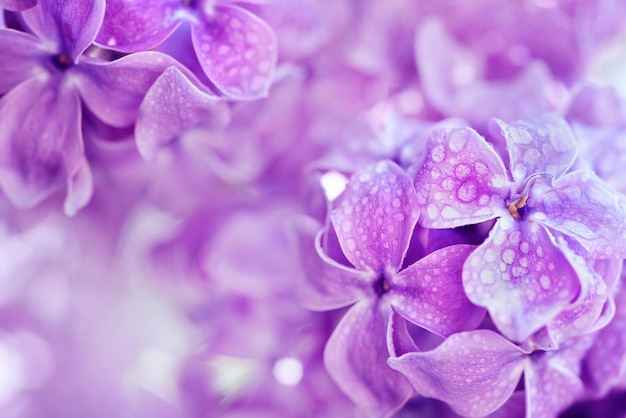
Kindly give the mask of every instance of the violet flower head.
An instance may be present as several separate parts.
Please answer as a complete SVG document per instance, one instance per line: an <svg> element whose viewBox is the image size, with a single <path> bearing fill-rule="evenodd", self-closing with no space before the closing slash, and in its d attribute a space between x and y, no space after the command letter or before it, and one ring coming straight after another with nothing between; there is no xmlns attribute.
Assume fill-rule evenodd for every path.
<svg viewBox="0 0 626 418"><path fill-rule="evenodd" d="M265 96L270 85L277 59L277 48L275 36L271 28L258 17L230 0L146 0L130 2L119 0L108 1L103 25L95 41L104 47L126 52L135 52L154 48L163 42L184 22L191 24L191 36L195 53L205 74L215 87L229 97L239 99L249 99ZM250 3L259 3L259 1L246 1Z"/></svg>
<svg viewBox="0 0 626 418"><path fill-rule="evenodd" d="M484 315L484 311L469 302L464 293L460 276L462 264L474 247L469 245L454 245L434 252L402 270L402 265L418 215L417 197L408 176L396 165L390 161L382 161L354 173L340 198L335 202L330 217L342 251L352 267L339 264L324 253L320 242L325 230L317 231L314 248L311 243L317 227L309 222L301 226L301 246L306 278L301 297L304 305L314 309L326 310L354 304L344 316L330 338L325 350L325 364L331 375L347 395L364 410L375 416L388 415L402 405L411 393L407 383L386 365L388 354L415 348L402 324L404 320L398 316L444 337L458 331L476 327Z"/></svg>
<svg viewBox="0 0 626 418"><path fill-rule="evenodd" d="M591 282L599 283L596 273L584 261L584 250L595 258L622 258L626 253L626 238L624 234L625 200L590 171L568 171L576 156L576 142L567 124L557 116L547 116L533 121L508 123L497 120L493 122L492 128L507 141L511 180L500 158L488 143L472 129L440 130L429 139L429 155L415 180L421 211L420 224L425 227L441 228L462 226L498 218L489 237L466 261L463 274L465 289L471 301L487 308L500 331L513 340L522 341L543 326L583 295ZM578 244L584 248L583 253L575 248ZM604 285L596 290L602 294Z"/></svg>

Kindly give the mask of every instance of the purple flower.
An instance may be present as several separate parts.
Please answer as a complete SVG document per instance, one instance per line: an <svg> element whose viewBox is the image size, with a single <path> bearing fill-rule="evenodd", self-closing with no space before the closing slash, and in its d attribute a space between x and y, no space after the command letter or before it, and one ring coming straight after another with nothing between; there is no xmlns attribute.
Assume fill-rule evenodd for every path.
<svg viewBox="0 0 626 418"><path fill-rule="evenodd" d="M105 47L125 52L136 52L156 47L172 34L184 21L191 25L191 36L195 53L205 74L218 89L230 97L241 99L259 98L266 95L270 85L277 58L277 49L274 33L268 25L252 13L236 5L230 0L193 0L189 1L175 0L162 1L150 0L130 2L119 0L108 1L103 24L96 41ZM248 3L258 3L258 1L248 1Z"/></svg>
<svg viewBox="0 0 626 418"><path fill-rule="evenodd" d="M445 336L456 331L475 328L482 319L485 311L472 305L465 296L460 279L461 264L474 247L469 245L455 245L436 251L402 270L403 262L418 215L417 197L408 177L398 166L389 161L383 161L356 172L351 178L343 194L335 201L330 217L343 254L352 267L339 264L324 253L320 244L325 230L317 232L319 228L315 222L301 223L301 244L306 280L302 288L301 298L305 306L313 309L326 310L354 304L343 317L330 338L325 350L325 364L331 375L347 395L359 406L373 416L388 415L402 405L412 393L406 381L387 367L386 362L389 352L396 353L415 349L398 315L434 333Z"/></svg>
<svg viewBox="0 0 626 418"><path fill-rule="evenodd" d="M0 29L0 41L3 64L0 70L0 93L6 93L0 100L0 119L3 123L0 139L0 183L5 193L12 202L21 207L34 206L67 184L68 192L65 204L65 213L72 215L90 200L92 186L90 170L83 153L81 125L83 104L98 118L108 124L120 127L134 124L140 102L148 88L165 68L179 64L168 57L157 53L134 54L112 62L106 62L83 55L98 31L104 12L104 1L100 0L72 5L59 1L40 1L37 6L23 13L24 19L35 35L8 29Z"/></svg>
<svg viewBox="0 0 626 418"><path fill-rule="evenodd" d="M37 4L37 0L0 0L0 8L7 10L14 11L21 11L32 8Z"/></svg>
<svg viewBox="0 0 626 418"><path fill-rule="evenodd" d="M491 125L496 134L503 137L508 147L512 181L509 177L500 158L486 142L472 129L439 130L429 140L429 155L414 181L421 210L420 224L425 227L438 228L456 227L498 218L487 240L471 254L464 265L463 278L465 289L471 301L488 309L499 330L512 340L522 341L574 303L585 298L589 291L606 296L606 287L585 260L587 251L592 258L620 258L626 256L625 211L624 199L589 171L567 172L577 154L576 143L567 124L557 116L546 116L536 121L507 123L497 120Z"/></svg>
<svg viewBox="0 0 626 418"><path fill-rule="evenodd" d="M476 330L452 335L432 351L406 354L398 358L389 358L389 366L405 374L419 394L443 400L463 416L478 417L488 415L502 406L513 393L523 372L526 397L527 416L543 418L553 417L584 394L584 385L581 379L581 360L595 338L589 336L573 339L555 351L540 351L516 346L495 332L488 330Z"/></svg>

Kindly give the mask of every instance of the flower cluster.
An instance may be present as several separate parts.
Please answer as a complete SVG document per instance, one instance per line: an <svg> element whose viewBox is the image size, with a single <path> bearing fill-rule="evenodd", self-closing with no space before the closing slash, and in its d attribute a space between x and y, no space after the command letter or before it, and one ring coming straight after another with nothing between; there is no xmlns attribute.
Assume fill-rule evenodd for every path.
<svg viewBox="0 0 626 418"><path fill-rule="evenodd" d="M0 0L0 417L118 417L192 418L207 417L616 417L625 415L626 379L626 184L622 172L626 158L626 92L623 82L626 3L616 0L337 0Z"/></svg>

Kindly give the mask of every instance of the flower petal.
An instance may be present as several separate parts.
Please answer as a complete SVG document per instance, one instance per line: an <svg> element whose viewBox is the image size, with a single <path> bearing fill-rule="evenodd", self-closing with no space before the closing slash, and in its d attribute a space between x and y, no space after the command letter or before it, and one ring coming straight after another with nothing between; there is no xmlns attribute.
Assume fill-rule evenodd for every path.
<svg viewBox="0 0 626 418"><path fill-rule="evenodd" d="M65 186L67 179L77 171L83 151L82 136L80 127L81 115L80 101L75 91L66 85L56 84L57 79L31 78L7 93L0 101L0 118L3 122L0 131L0 185L11 202L20 207L33 207L57 190Z"/></svg>
<svg viewBox="0 0 626 418"><path fill-rule="evenodd" d="M206 75L217 88L229 97L240 99L253 99L266 96L272 80L277 60L277 42L272 29L262 20L253 14L237 6L229 5L215 8L215 15L199 22L192 27L192 40L196 54Z"/></svg>
<svg viewBox="0 0 626 418"><path fill-rule="evenodd" d="M466 292L470 300L477 305L486 307L499 330L508 338L514 341L522 341L545 325L571 303L580 292L580 281L573 267L559 249L553 237L541 226L536 223L517 221L509 216L499 219L485 242L469 256L464 266L463 281Z"/></svg>
<svg viewBox="0 0 626 418"><path fill-rule="evenodd" d="M390 358L388 362L390 366L404 374L419 394L428 397L439 399L447 403L460 414L471 417L483 416L495 411L506 402L513 392L524 369L526 356L523 351L495 332L487 330L477 330L450 335L440 346L431 351L406 354L398 358Z"/></svg>
<svg viewBox="0 0 626 418"><path fill-rule="evenodd" d="M87 160L83 157L77 172L68 179L68 189L66 198L64 204L64 211L67 216L74 216L77 212L80 209L87 205L91 199L93 192L93 180L90 168Z"/></svg>
<svg viewBox="0 0 626 418"><path fill-rule="evenodd" d="M574 238L582 244L591 254L595 258L626 258L626 198L611 188L591 171L579 170L570 173L556 180L553 188L543 193L535 207L535 212L530 216L545 225Z"/></svg>
<svg viewBox="0 0 626 418"><path fill-rule="evenodd" d="M391 288L389 295L393 307L402 316L415 324L432 332L445 337L455 332L475 329L485 316L485 310L472 304L465 294L461 276L463 264L469 255L476 247L471 245L454 245L435 251L402 271L394 277L390 284Z"/></svg>
<svg viewBox="0 0 626 418"><path fill-rule="evenodd" d="M144 51L155 47L160 44L174 31L181 21L176 12L179 8L183 7L183 2L176 0L146 0L138 1L116 0L107 0L106 9L101 29L96 38L96 42L103 47L125 52L133 52Z"/></svg>
<svg viewBox="0 0 626 418"><path fill-rule="evenodd" d="M150 161L154 159L160 149L175 139L188 128L192 127L201 123L206 127L215 127L224 126L229 118L228 106L216 97L200 90L179 70L174 67L170 67L157 79L147 93L141 104L135 130L135 135L139 151L143 158Z"/></svg>
<svg viewBox="0 0 626 418"><path fill-rule="evenodd" d="M548 173L556 177L565 173L574 162L578 152L577 142L569 125L559 116L549 114L536 119L507 123L498 119L491 120L490 129L494 136L500 136L506 141L510 162L510 167L513 178L518 182L522 182L529 176L536 173Z"/></svg>
<svg viewBox="0 0 626 418"><path fill-rule="evenodd" d="M43 50L39 41L33 35L11 29L0 29L0 61L2 64L0 67L0 94L3 94L10 90L23 81L33 76L42 70L38 63L48 58L49 53Z"/></svg>
<svg viewBox="0 0 626 418"><path fill-rule="evenodd" d="M37 5L23 13L24 18L29 26L41 39L58 42L59 52L64 52L68 54L71 61L75 61L94 40L102 23L105 11L105 0L77 1L55 0L39 0Z"/></svg>
<svg viewBox="0 0 626 418"><path fill-rule="evenodd" d="M335 228L342 250L349 261L359 270L371 270L381 273L387 268L396 271L400 268L409 243L410 238L418 217L418 209L415 192L410 179L395 163L385 160L358 171L352 176L343 193L335 202L336 206L329 215Z"/></svg>
<svg viewBox="0 0 626 418"><path fill-rule="evenodd" d="M324 231L318 222L310 218L301 217L294 224L296 232L297 243L303 268L302 279L296 288L297 297L300 303L308 309L317 310L328 310L350 305L358 300L372 285L376 277L370 274L340 265L325 254L322 249L320 241Z"/></svg>
<svg viewBox="0 0 626 418"><path fill-rule="evenodd" d="M324 351L324 362L328 372L345 394L370 417L384 417L389 416L403 405L413 393L412 387L403 375L390 368L387 364L389 355L384 335L387 326L389 307L384 308L378 303L362 300L347 311L329 339Z"/></svg>
<svg viewBox="0 0 626 418"><path fill-rule="evenodd" d="M410 352L417 352L419 350L409 332L407 326L407 321L399 315L392 309L388 322L387 333L387 346L389 354L393 357L397 357Z"/></svg>
<svg viewBox="0 0 626 418"><path fill-rule="evenodd" d="M37 0L0 0L0 8L11 11L15 11L17 12L25 10L33 7L37 4Z"/></svg>
<svg viewBox="0 0 626 418"><path fill-rule="evenodd" d="M508 194L506 170L500 158L489 144L477 132L470 128L437 129L429 138L428 155L415 180L415 185L421 210L420 225L431 228L447 228L482 222L496 217L500 213L506 211L504 200Z"/></svg>
<svg viewBox="0 0 626 418"><path fill-rule="evenodd" d="M116 127L126 127L135 123L141 103L149 89L159 76L169 67L173 66L178 68L185 73L189 72L180 64L169 56L156 52L142 52L132 54L111 62L106 62L90 59L83 60L76 67L77 85L84 102L95 115L104 122Z"/></svg>

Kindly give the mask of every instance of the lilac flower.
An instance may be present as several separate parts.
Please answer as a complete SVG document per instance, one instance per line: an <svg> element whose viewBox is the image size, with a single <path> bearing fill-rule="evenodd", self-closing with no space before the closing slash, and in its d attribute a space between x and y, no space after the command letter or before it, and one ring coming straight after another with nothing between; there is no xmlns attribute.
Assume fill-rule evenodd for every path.
<svg viewBox="0 0 626 418"><path fill-rule="evenodd" d="M325 348L325 364L331 375L346 394L365 411L374 416L388 415L402 405L411 394L410 386L400 376L389 370L385 363L389 352L403 352L414 345L403 330L398 314L421 327L444 336L456 331L475 327L482 319L484 311L472 305L465 297L459 276L462 263L474 247L467 245L456 245L436 251L404 269L402 264L418 214L416 196L408 176L391 161L383 161L355 173L329 215L343 253L353 267L344 266L331 259L321 248L322 229L315 237L315 248L310 244L319 227L310 222L300 226L302 255L307 280L302 289L302 298L304 305L314 309L327 310L353 304L337 326ZM385 341L385 329L387 329L387 345Z"/></svg>
<svg viewBox="0 0 626 418"><path fill-rule="evenodd" d="M0 118L5 126L0 133L0 183L5 193L14 204L23 207L34 206L67 184L68 194L65 203L65 212L71 215L88 202L91 194L91 174L83 152L81 125L82 113L81 102L96 116L106 123L119 127L134 124L140 102L149 86L164 69L178 64L166 56L154 53L135 54L110 63L82 55L98 31L104 12L104 0L68 6L62 1L42 1L35 7L24 12L24 19L35 35L2 28L0 34L4 64L0 73L0 92L6 93L0 100Z"/></svg>
<svg viewBox="0 0 626 418"><path fill-rule="evenodd" d="M105 47L125 52L136 52L156 47L172 34L177 27L186 22L190 23L194 51L206 76L222 92L232 98L244 99L257 98L266 95L270 85L277 58L277 50L275 37L270 27L255 15L236 5L230 0L199 0L187 1L179 0L159 1L147 0L135 2L114 0L108 1L103 24L96 41ZM260 1L247 1L254 4Z"/></svg>
<svg viewBox="0 0 626 418"><path fill-rule="evenodd" d="M495 332L488 330L477 330L455 334L449 337L438 347L432 351L406 354L398 358L389 359L390 366L406 375L418 392L425 396L437 398L447 403L463 416L480 417L494 412L508 400L517 385L523 372L526 397L526 416L552 418L584 394L584 385L581 379L581 359L594 340L593 336L580 337L570 341L555 351L538 351L516 346Z"/></svg>
<svg viewBox="0 0 626 418"><path fill-rule="evenodd" d="M625 206L621 197L590 171L567 172L576 155L576 143L567 124L556 116L547 116L532 122L516 122L509 124L496 120L493 126L507 143L512 177L511 182L500 158L476 132L470 129L441 130L430 137L429 155L415 181L421 212L420 224L425 227L444 228L476 223L498 218L486 241L469 257L464 266L463 278L465 289L471 301L488 309L499 330L512 340L522 341L595 287L589 283L597 283L596 293L606 296L605 286L585 261L585 249L594 258L620 258L626 256ZM602 218L595 217L595 213L604 213ZM576 249L581 244L584 250Z"/></svg>

